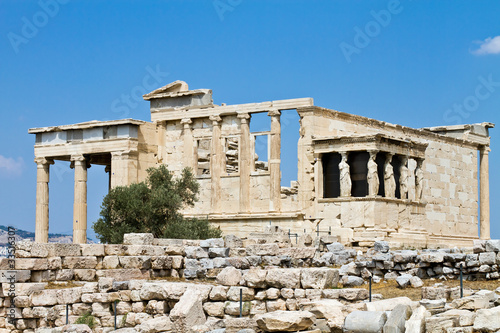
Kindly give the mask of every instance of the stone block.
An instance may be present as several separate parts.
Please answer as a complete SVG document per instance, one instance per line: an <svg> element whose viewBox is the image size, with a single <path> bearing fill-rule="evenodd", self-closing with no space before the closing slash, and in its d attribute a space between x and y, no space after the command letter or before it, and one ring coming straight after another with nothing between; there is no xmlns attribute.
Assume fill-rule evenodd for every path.
<svg viewBox="0 0 500 333"><path fill-rule="evenodd" d="M49 243L48 246L48 256L51 257L58 257L56 256L64 257L68 256L77 257L82 255L81 251L81 247L80 244L74 244L54 243Z"/></svg>
<svg viewBox="0 0 500 333"><path fill-rule="evenodd" d="M431 315L430 314L424 307L420 306L413 311L413 312L410 318L406 321L405 326L405 333L424 333L425 331L425 318L426 318Z"/></svg>
<svg viewBox="0 0 500 333"><path fill-rule="evenodd" d="M67 256L62 259L62 267L66 269L95 269L97 265L97 258L94 256L85 256L87 257L81 256L75 257L71 256Z"/></svg>
<svg viewBox="0 0 500 333"><path fill-rule="evenodd" d="M411 306L413 303L411 299L407 297L398 297L394 298L376 301L369 303L366 304L367 311L392 311L395 307L396 305L400 304L407 305Z"/></svg>
<svg viewBox="0 0 500 333"><path fill-rule="evenodd" d="M210 300L215 301L223 301L227 300L227 293L229 289L229 287L225 286L214 286L211 291L209 295Z"/></svg>
<svg viewBox="0 0 500 333"><path fill-rule="evenodd" d="M386 322L387 316L385 312L381 311L353 311L345 318L344 327L344 332L374 333L379 332L381 333Z"/></svg>
<svg viewBox="0 0 500 333"><path fill-rule="evenodd" d="M225 242L223 238L214 238L210 239L200 240L200 247L207 248L221 248L225 247Z"/></svg>
<svg viewBox="0 0 500 333"><path fill-rule="evenodd" d="M338 286L339 278L339 272L337 269L325 268L304 268L301 272L301 284L302 288L307 289L311 288L314 289L326 289Z"/></svg>
<svg viewBox="0 0 500 333"><path fill-rule="evenodd" d="M227 298L231 301L240 301L240 290L242 293L242 300L245 301L250 301L254 299L255 293L253 288L241 287L231 286L233 287L230 287L227 293Z"/></svg>
<svg viewBox="0 0 500 333"><path fill-rule="evenodd" d="M411 307L409 305L399 304L394 308L388 316L385 324L383 328L383 333L405 333L405 323L410 317L412 313Z"/></svg>
<svg viewBox="0 0 500 333"><path fill-rule="evenodd" d="M329 294L333 296L333 298L337 298L339 297L343 299L350 301L358 301L365 300L369 298L369 291L365 289L359 288L342 288L344 289L336 290L334 290ZM338 297L334 297L337 293L337 290L338 292ZM326 290L322 292L325 294Z"/></svg>
<svg viewBox="0 0 500 333"><path fill-rule="evenodd" d="M105 256L104 244L81 244L80 247L81 245L82 256Z"/></svg>
<svg viewBox="0 0 500 333"><path fill-rule="evenodd" d="M430 263L442 263L444 260L444 253L440 252L425 252L420 255L420 258L421 262Z"/></svg>
<svg viewBox="0 0 500 333"><path fill-rule="evenodd" d="M445 317L433 316L431 317L427 317L425 320L425 332L428 333L436 333L445 332L448 328L452 328L457 326L459 320L455 317Z"/></svg>
<svg viewBox="0 0 500 333"><path fill-rule="evenodd" d="M150 279L150 274L149 270L142 270L137 268L135 269L119 269L99 270L95 273L97 277L108 277L112 278L116 281L127 281L137 279Z"/></svg>
<svg viewBox="0 0 500 333"><path fill-rule="evenodd" d="M151 268L151 257L147 256L120 256L118 257L120 264L120 266L125 269L135 269L133 268L144 270L142 269L147 269Z"/></svg>
<svg viewBox="0 0 500 333"><path fill-rule="evenodd" d="M173 323L173 330L177 332L188 332L191 326L200 325L205 324L206 318L203 308L202 301L203 298L196 285L187 288L186 292L182 296L171 311L170 314L170 318Z"/></svg>
<svg viewBox="0 0 500 333"><path fill-rule="evenodd" d="M135 330L140 333L149 333L164 332L168 332L172 331L173 325L169 317L170 316L160 316L142 322L141 324L135 327Z"/></svg>
<svg viewBox="0 0 500 333"><path fill-rule="evenodd" d="M153 245L153 241L154 237L153 234L149 233L131 233L127 234L124 234L123 240L123 244L128 245Z"/></svg>
<svg viewBox="0 0 500 333"><path fill-rule="evenodd" d="M266 282L267 270L265 270L258 268L253 267L244 273L243 278L245 281L247 286L253 288L265 288L266 286Z"/></svg>
<svg viewBox="0 0 500 333"><path fill-rule="evenodd" d="M481 309L477 311L476 316L473 327L475 332L495 332L500 330L500 306L489 309Z"/></svg>
<svg viewBox="0 0 500 333"><path fill-rule="evenodd" d="M279 253L279 248L278 244L273 243L271 244L252 244L247 246L247 255L252 256L275 256Z"/></svg>
<svg viewBox="0 0 500 333"><path fill-rule="evenodd" d="M242 278L242 276L241 271L233 267L226 267L217 275L216 282L221 285L228 286L235 286L239 285Z"/></svg>
<svg viewBox="0 0 500 333"><path fill-rule="evenodd" d="M305 311L277 311L269 313L256 316L256 321L259 328L267 332L292 332L309 329L313 325L315 317L312 313Z"/></svg>
<svg viewBox="0 0 500 333"><path fill-rule="evenodd" d="M47 270L48 268L48 260L45 258L16 258L15 261L15 269L18 270Z"/></svg>
<svg viewBox="0 0 500 333"><path fill-rule="evenodd" d="M208 254L210 258L214 258L218 257L222 258L229 257L229 253L230 249L221 247L222 248L209 248L208 250Z"/></svg>
<svg viewBox="0 0 500 333"><path fill-rule="evenodd" d="M49 250L50 244L46 243L32 243L31 253L31 257L43 258L49 256Z"/></svg>
<svg viewBox="0 0 500 333"><path fill-rule="evenodd" d="M239 237L229 234L231 235L226 235L224 238L224 246L232 249L233 248L243 248L243 241Z"/></svg>
<svg viewBox="0 0 500 333"><path fill-rule="evenodd" d="M295 269L290 268L290 269L269 269L266 277L266 281L267 285L273 287L281 289L282 288L300 288L301 269Z"/></svg>
<svg viewBox="0 0 500 333"><path fill-rule="evenodd" d="M185 252L186 258L194 259L207 258L209 257L208 253L208 249L203 248L198 246L187 246L184 248Z"/></svg>
<svg viewBox="0 0 500 333"><path fill-rule="evenodd" d="M490 252L496 252L496 253L500 252L500 240L487 240L485 243L485 251Z"/></svg>
<svg viewBox="0 0 500 333"><path fill-rule="evenodd" d="M495 252L484 252L479 254L479 261L481 265L494 265L496 262L496 256Z"/></svg>
<svg viewBox="0 0 500 333"><path fill-rule="evenodd" d="M224 314L225 302L207 302L203 304L203 308L205 312L208 316L220 317L220 318L224 317Z"/></svg>

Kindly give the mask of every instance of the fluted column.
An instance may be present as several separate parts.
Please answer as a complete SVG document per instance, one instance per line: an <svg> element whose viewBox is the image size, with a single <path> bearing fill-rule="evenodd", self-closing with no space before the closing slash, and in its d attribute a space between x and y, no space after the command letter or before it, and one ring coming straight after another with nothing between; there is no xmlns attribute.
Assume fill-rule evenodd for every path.
<svg viewBox="0 0 500 333"><path fill-rule="evenodd" d="M211 158L210 159L210 163L211 171L210 169L211 181L211 202L212 212L217 213L221 213L221 178L222 154L223 152L221 140L221 129L220 127L221 117L217 115L213 115L208 118L212 121L213 128L212 129Z"/></svg>
<svg viewBox="0 0 500 333"><path fill-rule="evenodd" d="M194 158L194 144L191 126L193 120L186 118L181 120L181 123L183 126L184 152L184 163L185 167L190 167L195 175Z"/></svg>
<svg viewBox="0 0 500 333"><path fill-rule="evenodd" d="M250 135L249 122L250 116L248 113L244 113L237 116L240 120L241 124L240 127L241 131L240 144L240 159L239 163L240 179L239 204L239 209L241 213L248 213L250 210L250 178L252 158L251 149Z"/></svg>
<svg viewBox="0 0 500 333"><path fill-rule="evenodd" d="M40 243L48 243L49 217L49 184L50 164L55 164L52 159L41 157L36 157L35 161L37 165L37 178L36 201L35 237L35 242Z"/></svg>
<svg viewBox="0 0 500 333"><path fill-rule="evenodd" d="M280 163L281 137L280 110L272 110L267 113L271 118L270 147L269 169L270 173L270 205L269 210L272 212L281 212L281 178Z"/></svg>
<svg viewBox="0 0 500 333"><path fill-rule="evenodd" d="M74 155L70 157L74 165L75 182L74 183L74 197L73 220L73 243L82 244L86 243L87 239L86 230L87 232L87 161L83 155Z"/></svg>
<svg viewBox="0 0 500 333"><path fill-rule="evenodd" d="M486 146L480 150L480 239L490 239L490 205L489 182L489 154L490 148Z"/></svg>

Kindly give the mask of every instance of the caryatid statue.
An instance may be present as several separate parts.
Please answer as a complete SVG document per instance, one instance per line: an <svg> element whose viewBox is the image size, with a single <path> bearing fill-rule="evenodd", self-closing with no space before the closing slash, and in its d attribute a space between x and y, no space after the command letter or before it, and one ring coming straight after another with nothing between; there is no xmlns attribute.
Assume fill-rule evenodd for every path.
<svg viewBox="0 0 500 333"><path fill-rule="evenodd" d="M424 172L423 169L423 159L417 159L417 165L415 171L415 200L419 201L420 200L422 199L423 189Z"/></svg>
<svg viewBox="0 0 500 333"><path fill-rule="evenodd" d="M368 161L368 172L367 176L368 186L368 190L369 196L377 196L378 194L380 183L378 173L378 166L376 162L376 158L378 151L369 151L370 157Z"/></svg>
<svg viewBox="0 0 500 333"><path fill-rule="evenodd" d="M384 164L384 181L385 197L391 198L395 198L396 186L393 167L391 163L394 154L388 153L386 157L386 160Z"/></svg>
<svg viewBox="0 0 500 333"><path fill-rule="evenodd" d="M350 167L348 163L347 164L348 153L346 152L340 152L342 159L340 163L339 162L340 180L340 188L341 196L344 197L350 197L351 195L352 183L350 175Z"/></svg>
<svg viewBox="0 0 500 333"><path fill-rule="evenodd" d="M408 186L409 172L407 164L408 164L408 157L406 156L401 156L400 159L401 159L400 176L400 187L401 199L408 199Z"/></svg>

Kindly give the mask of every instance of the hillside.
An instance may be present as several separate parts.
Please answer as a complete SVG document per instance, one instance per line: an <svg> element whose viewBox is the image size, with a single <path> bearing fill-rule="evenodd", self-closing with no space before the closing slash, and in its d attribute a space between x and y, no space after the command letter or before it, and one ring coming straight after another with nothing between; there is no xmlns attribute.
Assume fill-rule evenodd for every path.
<svg viewBox="0 0 500 333"><path fill-rule="evenodd" d="M72 243L72 235L59 234L55 233L49 233L49 242L66 243ZM23 240L34 240L35 234L34 232L22 230L23 229L16 229L16 242ZM8 245L8 227L6 226L0 225L0 246L4 246ZM89 244L94 242L89 239L88 240Z"/></svg>

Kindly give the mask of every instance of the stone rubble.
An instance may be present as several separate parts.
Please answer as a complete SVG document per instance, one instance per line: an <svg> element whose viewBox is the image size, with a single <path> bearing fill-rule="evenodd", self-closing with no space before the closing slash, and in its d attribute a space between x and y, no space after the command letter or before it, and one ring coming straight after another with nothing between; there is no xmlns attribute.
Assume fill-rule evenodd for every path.
<svg viewBox="0 0 500 333"><path fill-rule="evenodd" d="M464 297L460 298L460 289L437 283L432 286L422 286L426 279L457 279L461 266L464 279L498 279L500 259L498 241L476 241L474 247L461 249L413 250L391 250L387 242L377 242L368 250L346 248L333 237L322 237L318 240L306 240L310 246L294 246L287 236L270 233L265 236L258 234L256 238L243 240L235 236L227 236L223 239L193 240L175 240L155 239L149 234L126 234L125 244L112 245L92 244L40 244L24 242L17 245L22 250L16 260L16 278L14 304L15 325L8 322L6 310L0 312L0 333L41 333L86 332L83 326L72 325L83 315L91 313L96 323L93 333L113 332L115 301L119 332L257 332L292 331L315 332L495 332L500 330L500 288L494 291L464 289ZM413 301L407 297L384 299L374 293L370 303L367 282L370 277L374 282L394 279L400 288L421 288L422 300ZM9 269L7 259L0 259L0 269L4 275L1 281L0 306L6 309L10 306L9 289L10 285L5 275ZM66 326L66 304L70 326ZM242 300L240 317L240 294Z"/></svg>

